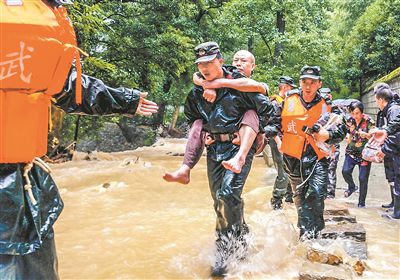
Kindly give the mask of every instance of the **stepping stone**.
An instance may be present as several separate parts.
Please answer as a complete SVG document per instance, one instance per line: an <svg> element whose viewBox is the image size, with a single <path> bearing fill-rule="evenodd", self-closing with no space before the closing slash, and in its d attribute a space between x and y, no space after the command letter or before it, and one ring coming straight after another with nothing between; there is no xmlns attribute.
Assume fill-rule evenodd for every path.
<svg viewBox="0 0 400 280"><path fill-rule="evenodd" d="M327 239L338 239L336 238L351 239L357 241L365 242L366 240L366 233L365 229L361 224L355 223L346 223L342 224L328 224L321 232L321 234L322 238Z"/></svg>
<svg viewBox="0 0 400 280"><path fill-rule="evenodd" d="M348 208L329 208L324 210L324 215L341 216L351 215L350 214Z"/></svg>
<svg viewBox="0 0 400 280"><path fill-rule="evenodd" d="M353 275L351 270L348 266L344 265L335 266L326 264L314 263L307 261L302 265L299 275L299 280L344 280L353 279Z"/></svg>
<svg viewBox="0 0 400 280"><path fill-rule="evenodd" d="M355 216L351 215L344 215L346 216L339 215L341 216L333 215L325 215L324 218L325 222L344 222L353 223L357 223L356 218Z"/></svg>
<svg viewBox="0 0 400 280"><path fill-rule="evenodd" d="M315 242L319 244L322 248L326 248L332 245L333 244L340 246L346 253L348 255L353 258L360 260L366 260L368 255L367 254L367 244L364 242L360 242L349 239L317 239L312 241Z"/></svg>

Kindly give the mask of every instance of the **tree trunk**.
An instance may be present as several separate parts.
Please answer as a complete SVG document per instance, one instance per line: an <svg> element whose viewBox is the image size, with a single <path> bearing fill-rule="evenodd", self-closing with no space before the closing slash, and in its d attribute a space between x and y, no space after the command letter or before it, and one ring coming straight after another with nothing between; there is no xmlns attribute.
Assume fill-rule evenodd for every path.
<svg viewBox="0 0 400 280"><path fill-rule="evenodd" d="M155 128L159 127L159 126L164 124L164 120L166 108L166 104L162 102L163 103L159 103L158 106L159 108L157 113L153 119L153 125Z"/></svg>
<svg viewBox="0 0 400 280"><path fill-rule="evenodd" d="M278 30L278 32L280 36L279 37L283 37L285 30L285 24L284 11L277 11L277 15L276 26ZM276 65L277 65L280 58L282 54L283 49L283 45L280 40L282 39L280 38L279 38L276 44L275 45L274 57L273 64Z"/></svg>
<svg viewBox="0 0 400 280"><path fill-rule="evenodd" d="M248 51L252 53L253 53L254 47L254 40L253 36L250 36L248 39L248 44L247 42L248 47Z"/></svg>
<svg viewBox="0 0 400 280"><path fill-rule="evenodd" d="M153 126L156 128L160 127L159 126L164 124L164 120L166 107L166 104L162 102L161 101L158 105L159 109L158 108L158 112L153 118ZM164 93L168 93L171 87L173 79L170 77L168 77L165 81L163 85L163 91Z"/></svg>
<svg viewBox="0 0 400 280"><path fill-rule="evenodd" d="M175 130L178 118L179 117L180 107L179 105L176 105L175 108L172 118L172 120L168 131L170 132L171 130Z"/></svg>

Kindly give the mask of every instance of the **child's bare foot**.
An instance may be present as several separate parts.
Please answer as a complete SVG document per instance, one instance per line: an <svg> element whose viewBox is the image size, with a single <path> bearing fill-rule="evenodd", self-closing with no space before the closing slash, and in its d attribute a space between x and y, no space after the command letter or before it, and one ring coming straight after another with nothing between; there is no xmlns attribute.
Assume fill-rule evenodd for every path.
<svg viewBox="0 0 400 280"><path fill-rule="evenodd" d="M179 169L173 172L165 172L164 176L163 174L163 179L168 182L175 182L183 184L188 184L190 181L190 169L188 166L184 165L182 165Z"/></svg>
<svg viewBox="0 0 400 280"><path fill-rule="evenodd" d="M231 159L227 161L222 161L222 165L227 169L230 170L235 173L238 174L240 173L243 166L245 162L245 160L238 156L236 156Z"/></svg>

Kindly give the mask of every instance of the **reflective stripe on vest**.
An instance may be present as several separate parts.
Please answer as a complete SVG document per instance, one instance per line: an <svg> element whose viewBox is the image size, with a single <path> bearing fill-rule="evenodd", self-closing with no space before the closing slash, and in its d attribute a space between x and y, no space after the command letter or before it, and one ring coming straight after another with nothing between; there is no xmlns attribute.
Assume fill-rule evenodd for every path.
<svg viewBox="0 0 400 280"><path fill-rule="evenodd" d="M300 159L307 145L310 144L316 153L319 159L327 156L327 154L319 149L316 145L316 143L312 136L308 135L303 131L303 127L312 127L324 113L331 111L331 107L327 105L324 99L322 99L308 110L304 107L298 94L293 94L285 99L285 100L281 116L282 118L282 129L283 133L282 144L282 152L287 155Z"/></svg>
<svg viewBox="0 0 400 280"><path fill-rule="evenodd" d="M31 0L29 1L21 1L22 5L13 6L7 5L7 1L0 1L0 130L0 163L29 162L35 157L42 156L46 153L47 149L48 113L51 96L61 91L66 80L74 58L78 53L76 45L75 33L63 7L52 7L39 0Z"/></svg>

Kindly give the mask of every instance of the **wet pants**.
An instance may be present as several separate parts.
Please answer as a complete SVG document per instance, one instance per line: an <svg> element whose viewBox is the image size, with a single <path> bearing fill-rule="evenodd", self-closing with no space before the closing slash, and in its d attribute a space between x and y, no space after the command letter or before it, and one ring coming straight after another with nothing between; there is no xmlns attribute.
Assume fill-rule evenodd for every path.
<svg viewBox="0 0 400 280"><path fill-rule="evenodd" d="M278 200L282 200L283 197L287 191L288 187L288 175L285 173L283 165L283 157L281 153L279 151L276 142L272 136L270 139L269 137L269 143L274 163L277 170L278 174L275 180L272 195L273 198Z"/></svg>
<svg viewBox="0 0 400 280"><path fill-rule="evenodd" d="M216 145L220 145L220 143L216 143L211 146L213 147L208 147L207 160L207 173L211 195L213 199L215 212L217 217L216 222L216 228L217 232L225 232L234 229L240 232L245 227L244 212L244 202L241 196L245 182L250 171L255 151L254 145L247 155L245 163L240 174L236 174L231 171L224 168L221 163L223 161L218 159L209 152ZM237 152L239 148L237 145L230 153L231 154L229 158L223 160L227 160L233 157Z"/></svg>
<svg viewBox="0 0 400 280"><path fill-rule="evenodd" d="M357 189L353 179L352 174L355 166L359 166L359 181L360 187L359 185L360 190L358 206L365 206L365 202L367 194L369 177L371 166L370 162L361 161L361 162L357 161L349 155L346 155L345 160L343 165L342 174L344 179L348 185L348 191L353 192Z"/></svg>
<svg viewBox="0 0 400 280"><path fill-rule="evenodd" d="M0 279L5 280L42 280L59 279L58 272L58 263L55 245L54 235L49 238L46 238L43 243L41 248L33 253L25 255L0 255Z"/></svg>
<svg viewBox="0 0 400 280"><path fill-rule="evenodd" d="M337 147L333 155L333 156L330 160L328 171L328 184L327 188L328 196L330 196L335 197L335 193L337 181L337 177L336 172L338 164L340 152L340 147Z"/></svg>
<svg viewBox="0 0 400 280"><path fill-rule="evenodd" d="M32 186L32 194L37 203L33 204L32 200L24 188L26 178L23 176L25 164L0 164L0 280L51 279L58 279L57 266L57 258L54 240L53 225L62 211L63 203L59 194L56 186L50 175L35 164L28 174L30 182Z"/></svg>
<svg viewBox="0 0 400 280"><path fill-rule="evenodd" d="M395 173L395 178L393 191L394 197L394 207L393 218L400 219L400 156L394 156L393 159L393 165Z"/></svg>
<svg viewBox="0 0 400 280"><path fill-rule="evenodd" d="M205 141L205 132L201 129L203 129L203 119L196 119L193 123L189 131L188 139L186 147L184 156L183 163L191 169L197 164L201 157L204 149Z"/></svg>
<svg viewBox="0 0 400 280"><path fill-rule="evenodd" d="M303 178L295 176L289 172L289 181L291 185L293 193L295 194L293 198L297 209L298 217L298 226L300 229L300 235L312 238L316 237L325 226L323 214L324 210L324 200L326 196L326 188L328 180L328 166L329 162L326 160L321 160L316 163L315 169L312 174L302 187L298 187L306 178L312 172L305 172Z"/></svg>

